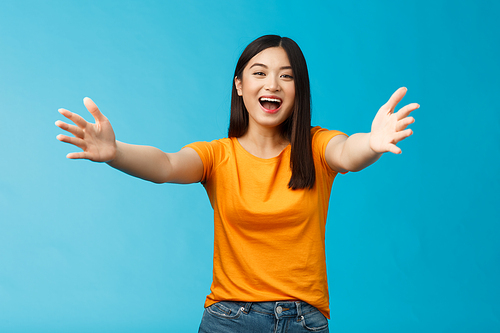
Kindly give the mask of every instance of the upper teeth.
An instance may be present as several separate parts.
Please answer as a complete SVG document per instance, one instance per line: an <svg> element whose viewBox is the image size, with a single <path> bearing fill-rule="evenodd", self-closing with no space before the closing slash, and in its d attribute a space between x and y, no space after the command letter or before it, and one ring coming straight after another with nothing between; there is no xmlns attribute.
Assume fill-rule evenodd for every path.
<svg viewBox="0 0 500 333"><path fill-rule="evenodd" d="M268 98L264 97L259 100L263 101L274 102L280 103L281 101L282 100L272 98Z"/></svg>

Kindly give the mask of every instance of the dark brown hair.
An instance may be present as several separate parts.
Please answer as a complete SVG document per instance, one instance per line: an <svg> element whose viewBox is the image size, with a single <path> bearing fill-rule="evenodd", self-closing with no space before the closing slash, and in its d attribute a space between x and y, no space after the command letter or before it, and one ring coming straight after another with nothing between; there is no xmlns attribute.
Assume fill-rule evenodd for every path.
<svg viewBox="0 0 500 333"><path fill-rule="evenodd" d="M292 69L295 87L295 98L294 105L291 115L281 125L282 134L291 144L291 150L290 165L292 172L288 187L292 189L313 188L315 181L315 172L312 154L311 133L311 108L310 85L306 61L300 48L292 39L275 35L267 35L256 39L248 45L242 53L237 63L232 83L231 111L228 137L240 137L247 132L249 120L247 111L242 97L238 95L234 82L235 77L241 80L244 68L253 57L267 48L276 47L282 47L287 54Z"/></svg>

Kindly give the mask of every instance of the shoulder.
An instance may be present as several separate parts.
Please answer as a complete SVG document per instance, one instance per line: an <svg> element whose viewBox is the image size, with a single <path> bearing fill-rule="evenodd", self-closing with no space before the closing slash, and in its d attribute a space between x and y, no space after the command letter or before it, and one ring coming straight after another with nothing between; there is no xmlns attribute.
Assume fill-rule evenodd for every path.
<svg viewBox="0 0 500 333"><path fill-rule="evenodd" d="M189 148L193 149L197 153L201 160L203 164L203 175L201 179L202 183L206 182L211 176L213 172L227 156L229 152L233 149L233 143L231 138L221 138L223 139L214 140L209 142L205 141L200 141L189 144L182 148Z"/></svg>
<svg viewBox="0 0 500 333"><path fill-rule="evenodd" d="M348 136L344 133L337 130L330 130L323 128L319 126L311 127L311 137L313 149L320 149L324 152L330 140L339 135L346 137Z"/></svg>
<svg viewBox="0 0 500 333"><path fill-rule="evenodd" d="M231 138L223 138L207 142L209 141L203 141L193 142L183 147L186 148L191 148L195 150L198 154L203 155L212 154L224 150L228 149L232 144Z"/></svg>
<svg viewBox="0 0 500 333"><path fill-rule="evenodd" d="M330 130L318 126L311 128L312 146L313 153L313 157L317 163L321 165L330 172L336 173L337 171L331 168L330 164L327 162L328 158L327 159L328 150L331 150L332 144L333 142L337 147L336 143L342 142L346 140L348 136L344 133L340 131L336 130Z"/></svg>
<svg viewBox="0 0 500 333"><path fill-rule="evenodd" d="M236 138L223 138L208 142L206 141L201 141L192 143L185 146L182 148L190 148L196 151L202 160L205 165L211 165L215 166L224 160L229 156L233 154L235 149L235 144Z"/></svg>

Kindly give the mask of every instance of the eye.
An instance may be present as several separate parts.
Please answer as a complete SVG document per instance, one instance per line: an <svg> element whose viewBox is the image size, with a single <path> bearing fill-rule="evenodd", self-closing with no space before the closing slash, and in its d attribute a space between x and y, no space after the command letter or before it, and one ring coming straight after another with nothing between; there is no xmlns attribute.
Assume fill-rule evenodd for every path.
<svg viewBox="0 0 500 333"><path fill-rule="evenodd" d="M264 76L266 75L262 72L256 72L254 73L253 74L253 75L260 76Z"/></svg>
<svg viewBox="0 0 500 333"><path fill-rule="evenodd" d="M282 75L281 76L281 77L287 79L291 79L289 80L293 79L293 76L292 75L284 74Z"/></svg>

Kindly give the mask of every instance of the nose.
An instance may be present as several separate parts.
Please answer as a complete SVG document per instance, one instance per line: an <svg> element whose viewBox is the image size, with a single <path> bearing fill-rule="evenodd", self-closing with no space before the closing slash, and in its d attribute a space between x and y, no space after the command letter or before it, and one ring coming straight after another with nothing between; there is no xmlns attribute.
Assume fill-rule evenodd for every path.
<svg viewBox="0 0 500 333"><path fill-rule="evenodd" d="M278 78L276 75L268 75L267 78L266 82L265 89L269 91L280 91L280 86Z"/></svg>

